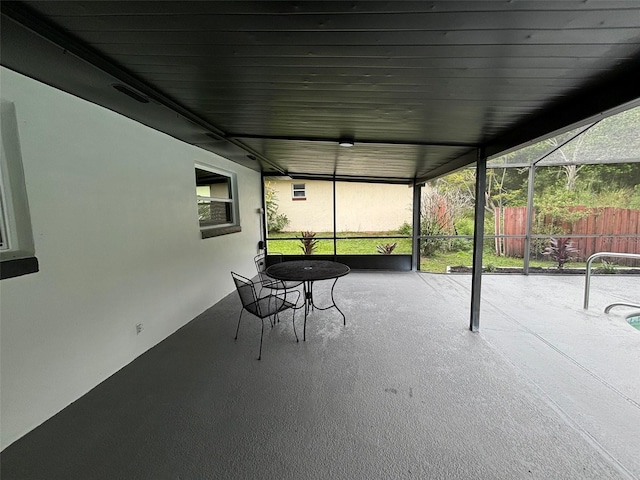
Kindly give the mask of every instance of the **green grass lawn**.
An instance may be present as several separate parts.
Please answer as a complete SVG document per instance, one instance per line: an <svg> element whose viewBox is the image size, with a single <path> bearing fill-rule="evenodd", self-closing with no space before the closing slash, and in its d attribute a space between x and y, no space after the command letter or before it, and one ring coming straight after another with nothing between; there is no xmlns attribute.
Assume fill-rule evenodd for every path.
<svg viewBox="0 0 640 480"><path fill-rule="evenodd" d="M420 264L421 271L437 273L445 273L447 266L472 266L472 252L449 252L447 253L437 253L430 257L422 257ZM504 267L523 267L523 259L519 258L505 257L499 257L485 252L483 256L483 266ZM556 265L553 261L530 260L530 266L535 267L553 267ZM566 263L566 267L585 267L585 262Z"/></svg>
<svg viewBox="0 0 640 480"><path fill-rule="evenodd" d="M393 254L411 254L411 238L382 238L350 239L336 240L337 254L377 254L377 245L398 242ZM468 251L437 253L430 257L422 257L420 264L421 271L437 273L446 273L446 266L472 266L472 252ZM268 250L272 252L278 252L288 255L302 255L301 243L299 239L300 233L291 232L283 233L270 233L268 238L275 238L268 241ZM500 257L485 252L483 259L483 266L504 267L523 267L523 258ZM332 237L332 232L318 232L315 237L319 240L314 254L333 254L333 239L322 239L322 237ZM370 235L380 236L396 234L393 232L382 232L371 234L367 234L360 232L339 232L338 237L360 237ZM537 260L531 260L530 265L534 267L552 267L556 264L551 261ZM585 262L572 262L565 265L569 267L585 267ZM297 238L289 241L284 238Z"/></svg>
<svg viewBox="0 0 640 480"><path fill-rule="evenodd" d="M377 254L377 246L389 243L398 243L393 253L398 254L411 254L411 238L393 239L395 238L372 238L368 239L340 239L336 241L337 254ZM282 253L286 255L291 255L302 254L301 241L297 240L268 240L268 249L269 251ZM332 233L324 232L320 232L315 235L319 240L314 254L333 254L333 238L323 240L322 237L331 237ZM284 238L299 237L301 234L292 233L285 233L269 234L269 238ZM337 236L344 237L359 237L368 235L361 232L340 232ZM370 235L394 235L394 232L382 232Z"/></svg>

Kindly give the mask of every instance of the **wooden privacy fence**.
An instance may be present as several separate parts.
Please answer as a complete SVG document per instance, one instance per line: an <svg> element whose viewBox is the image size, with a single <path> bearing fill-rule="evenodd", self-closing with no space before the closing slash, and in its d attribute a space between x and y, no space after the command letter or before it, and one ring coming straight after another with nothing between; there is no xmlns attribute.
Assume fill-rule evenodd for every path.
<svg viewBox="0 0 640 480"><path fill-rule="evenodd" d="M560 230L566 235L571 235L574 246L579 250L579 259L585 260L592 254L605 251L621 253L640 253L640 210L609 207L599 208L589 208L579 206L567 208L568 216L576 219L572 221L560 221L549 216L545 216L543 220L536 219L534 211L533 234ZM496 211L496 234L509 235L526 235L526 207L505 207ZM507 256L523 258L524 254L525 242L524 238L502 238L502 252ZM547 235L558 237L563 235L563 233ZM546 244L546 240L537 240L538 244L542 243ZM625 262L622 259L616 262L622 264L630 262ZM532 244L536 243L535 239Z"/></svg>

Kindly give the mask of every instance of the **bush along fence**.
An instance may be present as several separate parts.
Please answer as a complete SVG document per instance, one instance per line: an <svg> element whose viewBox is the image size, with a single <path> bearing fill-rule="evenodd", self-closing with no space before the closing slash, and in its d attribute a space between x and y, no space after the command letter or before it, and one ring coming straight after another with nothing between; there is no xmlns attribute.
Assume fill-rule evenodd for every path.
<svg viewBox="0 0 640 480"><path fill-rule="evenodd" d="M605 251L621 253L640 253L640 210L609 207L591 208L576 206L567 208L561 217L546 215L537 217L534 211L533 234L548 236L543 239L532 240L532 254L542 253L550 237L570 236L574 247L578 250L576 259L585 261L592 254ZM500 232L504 235L526 235L527 213L526 207L504 207L496 211L496 224L501 226ZM524 254L525 242L524 238L501 238L496 240L503 243L500 247L505 256L522 258ZM616 263L628 265L634 265L637 261L617 258Z"/></svg>

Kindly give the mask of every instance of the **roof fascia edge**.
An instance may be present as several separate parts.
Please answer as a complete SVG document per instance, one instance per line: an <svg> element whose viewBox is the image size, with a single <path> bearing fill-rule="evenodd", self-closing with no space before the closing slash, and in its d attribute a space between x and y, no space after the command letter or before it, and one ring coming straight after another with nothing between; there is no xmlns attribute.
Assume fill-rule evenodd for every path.
<svg viewBox="0 0 640 480"><path fill-rule="evenodd" d="M429 181L461 169L470 165L471 164L476 162L478 158L478 149L473 149L431 171L426 175L415 179L413 183L415 185Z"/></svg>

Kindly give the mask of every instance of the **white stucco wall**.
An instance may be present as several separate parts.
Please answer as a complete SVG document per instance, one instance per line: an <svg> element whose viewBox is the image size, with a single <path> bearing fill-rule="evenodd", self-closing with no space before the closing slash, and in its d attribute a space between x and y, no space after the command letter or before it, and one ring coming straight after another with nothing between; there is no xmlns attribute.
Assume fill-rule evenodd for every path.
<svg viewBox="0 0 640 480"><path fill-rule="evenodd" d="M406 185L345 182L336 182L336 226L338 232L376 232L396 230L404 222L412 223L413 190ZM269 184L276 192L278 198L279 214L285 214L291 223L283 231L297 232L309 230L317 232L333 232L333 187L331 181L305 180L280 180L270 179ZM292 185L294 184L305 184L306 200L292 200Z"/></svg>
<svg viewBox="0 0 640 480"><path fill-rule="evenodd" d="M0 281L0 358L2 449L44 421L234 290L230 270L249 275L254 271L253 259L259 238L260 174L165 135L117 114L2 68L0 72L1 97L15 104L36 254L41 268L38 273ZM194 169L195 161L237 173L242 232L201 240L196 205ZM135 325L143 321L145 329L137 336Z"/></svg>

